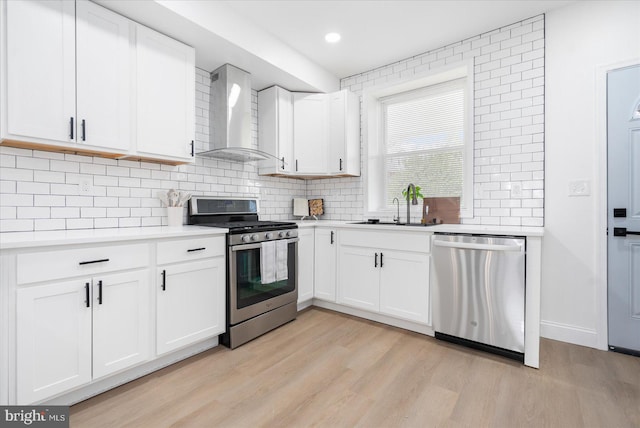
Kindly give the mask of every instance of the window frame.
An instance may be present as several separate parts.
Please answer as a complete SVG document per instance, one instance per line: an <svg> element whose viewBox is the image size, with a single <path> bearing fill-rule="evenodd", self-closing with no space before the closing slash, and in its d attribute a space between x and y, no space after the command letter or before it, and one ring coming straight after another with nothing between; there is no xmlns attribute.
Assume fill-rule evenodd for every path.
<svg viewBox="0 0 640 428"><path fill-rule="evenodd" d="M389 98L430 86L438 85L465 77L465 108L463 186L463 193L464 197L461 203L460 218L473 218L474 194L474 136L473 132L474 120L473 60L469 60L443 66L428 72L365 89L363 93L363 154L366 160L363 167L364 217L387 217L395 214L395 209L385 207L384 198L385 190L380 190L384 184L384 134L383 101ZM415 183L419 185L428 185L428 183Z"/></svg>

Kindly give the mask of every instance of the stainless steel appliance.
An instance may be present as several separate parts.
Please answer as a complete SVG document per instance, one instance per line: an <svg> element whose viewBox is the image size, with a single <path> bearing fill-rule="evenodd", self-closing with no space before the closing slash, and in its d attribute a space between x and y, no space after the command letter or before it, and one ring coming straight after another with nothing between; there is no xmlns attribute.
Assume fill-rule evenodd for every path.
<svg viewBox="0 0 640 428"><path fill-rule="evenodd" d="M220 338L221 343L233 349L297 317L297 251L298 241L297 224L290 222L258 221L258 201L249 199L223 199L208 197L192 197L189 206L189 224L195 224L229 229L227 236L227 330Z"/></svg>
<svg viewBox="0 0 640 428"><path fill-rule="evenodd" d="M433 277L433 324L436 338L446 340L489 351L522 361L524 357L525 270L526 238L498 236L450 234L435 234L432 239Z"/></svg>

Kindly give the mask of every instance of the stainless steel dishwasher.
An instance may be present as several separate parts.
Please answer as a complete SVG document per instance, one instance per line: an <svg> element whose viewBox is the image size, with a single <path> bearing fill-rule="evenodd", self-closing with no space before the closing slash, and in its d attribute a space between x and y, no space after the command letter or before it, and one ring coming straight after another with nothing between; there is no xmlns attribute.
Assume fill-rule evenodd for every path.
<svg viewBox="0 0 640 428"><path fill-rule="evenodd" d="M524 357L525 272L526 239L522 237L450 234L435 234L432 239L433 275L432 279L434 327L436 338L469 346L523 361Z"/></svg>

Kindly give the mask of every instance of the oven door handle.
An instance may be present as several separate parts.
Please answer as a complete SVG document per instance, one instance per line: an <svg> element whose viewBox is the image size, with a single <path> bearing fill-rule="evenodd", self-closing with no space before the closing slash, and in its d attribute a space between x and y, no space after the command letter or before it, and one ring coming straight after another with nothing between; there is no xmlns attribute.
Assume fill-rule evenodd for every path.
<svg viewBox="0 0 640 428"><path fill-rule="evenodd" d="M253 249L257 249L261 248L261 243L255 243L251 244L232 245L230 248L231 251L240 251ZM291 243L297 243L300 239L296 237L297 238L291 238L286 240L288 244Z"/></svg>

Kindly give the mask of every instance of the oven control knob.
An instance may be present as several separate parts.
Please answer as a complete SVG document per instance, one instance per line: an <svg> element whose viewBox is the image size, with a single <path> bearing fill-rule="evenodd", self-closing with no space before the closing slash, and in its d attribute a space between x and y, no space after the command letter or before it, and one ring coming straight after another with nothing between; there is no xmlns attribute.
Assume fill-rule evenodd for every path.
<svg viewBox="0 0 640 428"><path fill-rule="evenodd" d="M250 236L248 235L243 235L241 238L242 241L245 242L249 242L250 240Z"/></svg>
<svg viewBox="0 0 640 428"><path fill-rule="evenodd" d="M287 231L286 233L286 237L290 237L292 234L292 232L291 231Z"/></svg>
<svg viewBox="0 0 640 428"><path fill-rule="evenodd" d="M266 240L267 239L271 239L273 238L273 234L271 232L267 232L265 235Z"/></svg>
<svg viewBox="0 0 640 428"><path fill-rule="evenodd" d="M252 236L251 234L251 241L255 241L258 240L258 236L257 234L253 234Z"/></svg>
<svg viewBox="0 0 640 428"><path fill-rule="evenodd" d="M286 233L283 231L282 231L278 233L278 235L281 239L282 238L286 237Z"/></svg>

